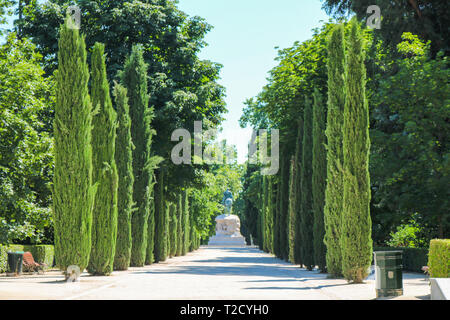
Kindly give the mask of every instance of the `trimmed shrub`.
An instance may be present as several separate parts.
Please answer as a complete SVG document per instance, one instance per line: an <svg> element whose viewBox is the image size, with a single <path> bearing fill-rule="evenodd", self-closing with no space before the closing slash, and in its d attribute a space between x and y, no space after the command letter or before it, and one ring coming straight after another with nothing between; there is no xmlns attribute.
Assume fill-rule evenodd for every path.
<svg viewBox="0 0 450 320"><path fill-rule="evenodd" d="M372 251L402 251L402 260L403 270L407 271L416 272L422 272L422 267L427 265L428 248L416 248L394 247L374 247Z"/></svg>
<svg viewBox="0 0 450 320"><path fill-rule="evenodd" d="M3 245L0 245L0 273L6 272L7 270L7 246Z"/></svg>
<svg viewBox="0 0 450 320"><path fill-rule="evenodd" d="M428 258L428 264L430 277L437 278L450 278L450 239L434 239L430 241L430 246Z"/></svg>

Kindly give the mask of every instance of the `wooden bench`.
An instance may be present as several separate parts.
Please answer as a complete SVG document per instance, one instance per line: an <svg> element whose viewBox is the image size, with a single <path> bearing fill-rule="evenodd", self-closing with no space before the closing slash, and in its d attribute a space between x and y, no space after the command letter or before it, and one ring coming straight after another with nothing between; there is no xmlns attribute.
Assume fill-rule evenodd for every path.
<svg viewBox="0 0 450 320"><path fill-rule="evenodd" d="M23 255L23 266L24 272L36 272L43 273L46 266L47 265L43 263L39 263L35 262L35 261L31 253L32 252L25 252Z"/></svg>

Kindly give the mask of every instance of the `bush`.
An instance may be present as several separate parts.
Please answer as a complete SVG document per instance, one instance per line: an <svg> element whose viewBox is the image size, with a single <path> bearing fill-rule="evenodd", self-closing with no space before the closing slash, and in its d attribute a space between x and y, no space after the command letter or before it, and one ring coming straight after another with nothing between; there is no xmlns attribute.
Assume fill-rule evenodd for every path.
<svg viewBox="0 0 450 320"><path fill-rule="evenodd" d="M7 270L7 246L3 245L0 245L0 273L6 272Z"/></svg>
<svg viewBox="0 0 450 320"><path fill-rule="evenodd" d="M450 239L434 239L430 241L430 247L429 251L428 264L430 277L437 278L450 278Z"/></svg>
<svg viewBox="0 0 450 320"><path fill-rule="evenodd" d="M427 265L427 259L428 249L424 248L415 248L393 247L374 247L373 251L394 251L398 250L403 252L402 257L403 270L407 271L416 272L422 272L422 267Z"/></svg>
<svg viewBox="0 0 450 320"><path fill-rule="evenodd" d="M425 239L423 235L423 227L421 227L415 218L411 218L407 224L403 224L397 227L396 233L392 232L390 235L391 239L386 243L391 247L400 247L417 248L426 246L427 241Z"/></svg>

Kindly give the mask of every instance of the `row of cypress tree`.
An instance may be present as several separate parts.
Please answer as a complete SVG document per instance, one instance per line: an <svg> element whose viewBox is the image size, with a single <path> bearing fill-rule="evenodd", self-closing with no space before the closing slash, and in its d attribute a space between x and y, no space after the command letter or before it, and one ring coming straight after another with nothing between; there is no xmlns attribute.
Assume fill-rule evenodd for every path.
<svg viewBox="0 0 450 320"><path fill-rule="evenodd" d="M176 202L165 202L163 187L153 190L154 180L154 171L161 159L152 155L151 147L154 131L151 127L154 111L149 105L149 96L147 86L147 66L144 61L142 47L134 46L118 76L120 83L115 83L113 90L116 111L113 107L106 72L104 45L97 42L93 47L91 57L91 80L89 93L89 71L84 37L80 35L78 29L73 29L68 17L60 29L58 61L59 65L55 76L57 85L54 127L55 145L55 170L53 188L53 206L55 225L55 252L57 265L65 272L72 264L95 275L108 275L114 270L125 270L130 266L139 266L165 260L169 256L181 255L198 248L200 241L189 213L189 196L187 190L180 194Z"/></svg>
<svg viewBox="0 0 450 320"><path fill-rule="evenodd" d="M342 276L351 281L360 282L366 277L372 254L371 225L369 208L370 196L369 174L368 170L369 138L368 106L365 91L365 73L362 31L357 21L353 19L349 24L346 37L344 25L337 25L329 37L327 46L328 56L327 64L328 74L328 101L325 103L321 92L316 88L311 98L306 95L303 113L297 124L296 148L292 157L287 157L286 149L280 152L280 169L277 176L264 176L261 191L263 197L259 233L257 237L260 247L267 252L271 252L280 258L301 265L310 270L317 266L322 272L328 272L337 277Z"/></svg>

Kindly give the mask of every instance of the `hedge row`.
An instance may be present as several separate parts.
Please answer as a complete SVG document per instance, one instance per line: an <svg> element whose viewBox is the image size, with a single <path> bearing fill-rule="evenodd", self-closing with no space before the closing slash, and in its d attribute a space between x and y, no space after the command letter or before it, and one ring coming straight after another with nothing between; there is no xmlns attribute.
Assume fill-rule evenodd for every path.
<svg viewBox="0 0 450 320"><path fill-rule="evenodd" d="M430 248L428 260L428 264L430 277L437 278L450 278L450 239L433 239L430 243Z"/></svg>
<svg viewBox="0 0 450 320"><path fill-rule="evenodd" d="M45 263L47 267L52 267L54 264L54 245L20 245L14 244L9 246L5 245L0 245L0 273L7 271L7 251L20 251L31 252L35 261L39 263Z"/></svg>
<svg viewBox="0 0 450 320"><path fill-rule="evenodd" d="M392 247L374 247L372 251L401 251L403 252L402 256L403 270L415 272L422 272L422 267L427 265L428 257L428 248L414 248Z"/></svg>

